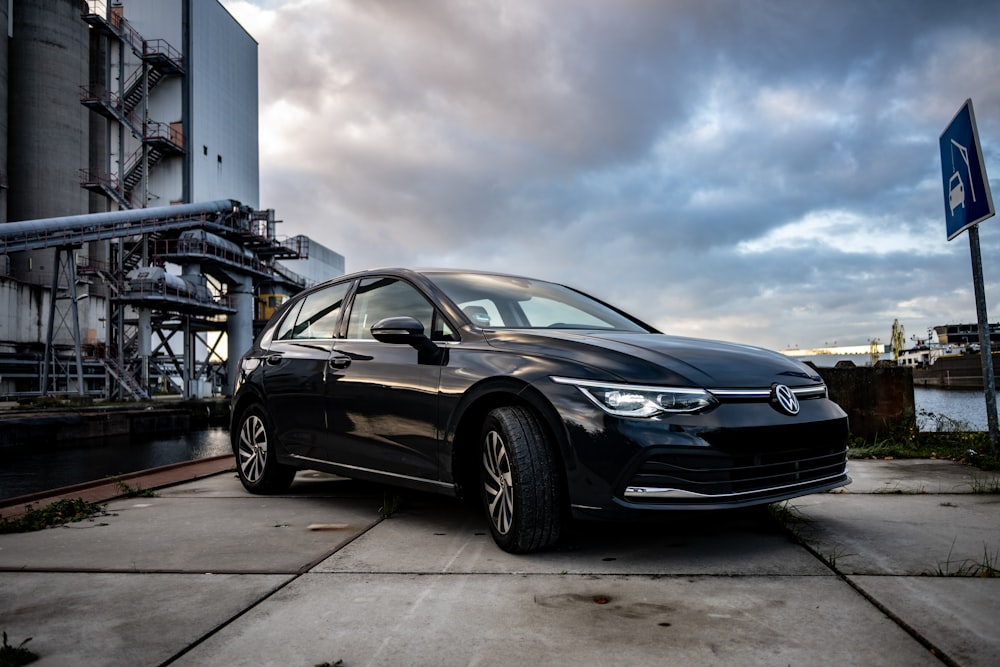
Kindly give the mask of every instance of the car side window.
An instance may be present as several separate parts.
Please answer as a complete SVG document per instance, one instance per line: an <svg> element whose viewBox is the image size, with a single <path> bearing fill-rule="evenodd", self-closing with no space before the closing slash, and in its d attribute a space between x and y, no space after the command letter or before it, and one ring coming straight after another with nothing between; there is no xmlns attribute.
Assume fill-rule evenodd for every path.
<svg viewBox="0 0 1000 667"><path fill-rule="evenodd" d="M292 338L291 333L295 323L298 314L301 309L302 304L304 300L299 300L291 306L288 312L277 329L273 339L278 340L287 340Z"/></svg>
<svg viewBox="0 0 1000 667"><path fill-rule="evenodd" d="M410 285L395 278L373 278L363 280L359 285L354 299L348 324L347 339L372 339L371 326L384 318L402 316L410 316L421 322L427 335L433 337L435 318L434 308L426 298ZM444 326L442 318L439 317L438 330Z"/></svg>
<svg viewBox="0 0 1000 667"><path fill-rule="evenodd" d="M338 320L350 283L346 282L329 286L307 295L296 311L294 307L279 329L278 336L279 340L300 339L324 339L333 338Z"/></svg>

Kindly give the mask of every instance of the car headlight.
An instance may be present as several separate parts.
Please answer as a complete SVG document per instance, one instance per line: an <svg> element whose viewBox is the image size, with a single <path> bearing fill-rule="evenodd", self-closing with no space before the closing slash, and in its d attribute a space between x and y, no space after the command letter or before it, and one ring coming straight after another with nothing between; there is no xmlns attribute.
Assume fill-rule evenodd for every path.
<svg viewBox="0 0 1000 667"><path fill-rule="evenodd" d="M596 405L611 415L626 417L650 417L663 412L674 413L692 413L707 409L718 404L718 400L706 390L695 388L665 387L618 384L559 377L551 377L554 382L575 386Z"/></svg>

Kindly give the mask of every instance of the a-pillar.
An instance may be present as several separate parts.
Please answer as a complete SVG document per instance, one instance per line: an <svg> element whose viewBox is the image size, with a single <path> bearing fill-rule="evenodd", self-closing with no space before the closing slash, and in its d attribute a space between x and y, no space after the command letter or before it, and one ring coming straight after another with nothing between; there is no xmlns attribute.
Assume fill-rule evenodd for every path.
<svg viewBox="0 0 1000 667"><path fill-rule="evenodd" d="M253 284L251 276L237 276L228 286L230 302L229 304L236 312L229 315L227 321L228 356L226 381L224 391L226 396L232 396L235 379L239 371L239 357L248 350L252 342L253 334L253 319L254 305Z"/></svg>

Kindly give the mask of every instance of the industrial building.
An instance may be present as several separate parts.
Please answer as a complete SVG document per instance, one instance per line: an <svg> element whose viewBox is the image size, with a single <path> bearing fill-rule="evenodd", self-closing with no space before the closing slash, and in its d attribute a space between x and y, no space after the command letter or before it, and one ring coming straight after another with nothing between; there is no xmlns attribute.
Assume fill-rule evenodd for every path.
<svg viewBox="0 0 1000 667"><path fill-rule="evenodd" d="M344 273L344 257L303 236L282 237L274 210L259 207L257 44L217 0L1 0L0 79L0 399L63 394L126 400L165 392L194 397L230 392L237 357L249 346L255 328L284 297L312 283Z"/></svg>

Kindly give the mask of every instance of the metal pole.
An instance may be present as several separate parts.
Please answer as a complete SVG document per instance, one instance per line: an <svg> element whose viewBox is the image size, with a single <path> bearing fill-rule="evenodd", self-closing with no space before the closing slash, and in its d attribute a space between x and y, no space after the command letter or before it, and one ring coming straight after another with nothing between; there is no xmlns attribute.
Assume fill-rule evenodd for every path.
<svg viewBox="0 0 1000 667"><path fill-rule="evenodd" d="M977 224L969 228L968 233L969 237L974 284L982 365L983 384L985 393L988 427L992 452L996 454L1000 445L1000 428L998 428L997 401L990 334L987 313L980 244Z"/></svg>
<svg viewBox="0 0 1000 667"><path fill-rule="evenodd" d="M46 341L43 365L43 370L40 390L42 396L48 396L50 372L50 365L54 364L55 353L54 348L54 330L56 310L56 301L58 293L59 279L59 270L62 253L62 247L55 248L54 255L53 280L52 279L47 327Z"/></svg>
<svg viewBox="0 0 1000 667"><path fill-rule="evenodd" d="M67 273L67 279L70 298L74 345L78 387L78 396L85 397L85 381L83 372L81 342L79 319L78 296L76 283L77 279L76 262L72 248L66 247L65 252L65 257Z"/></svg>

